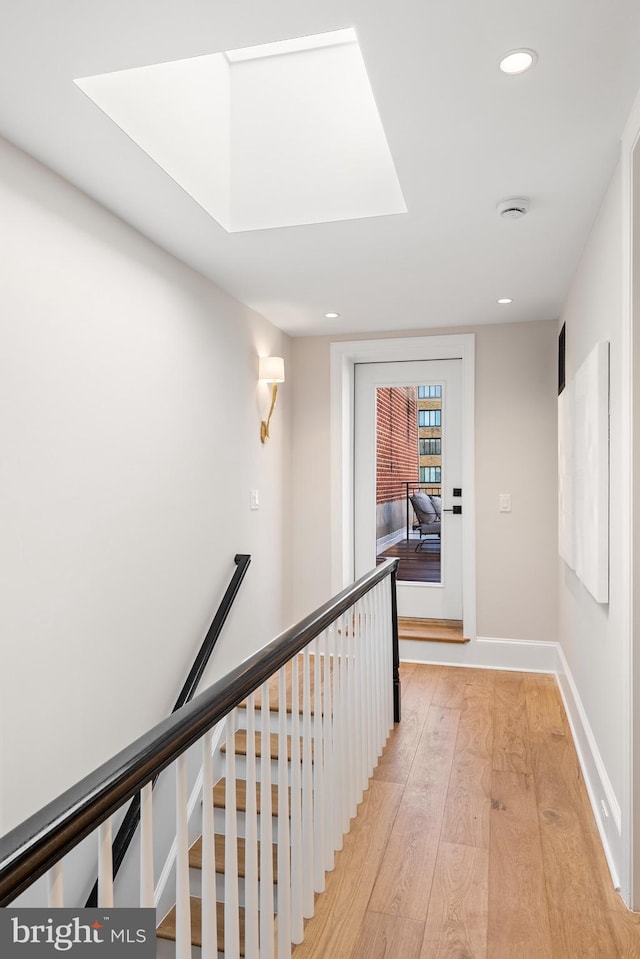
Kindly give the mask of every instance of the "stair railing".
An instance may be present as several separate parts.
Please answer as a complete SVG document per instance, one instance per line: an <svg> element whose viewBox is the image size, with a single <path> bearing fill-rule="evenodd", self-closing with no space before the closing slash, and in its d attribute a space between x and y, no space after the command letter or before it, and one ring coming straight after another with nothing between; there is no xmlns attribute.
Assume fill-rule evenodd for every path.
<svg viewBox="0 0 640 959"><path fill-rule="evenodd" d="M171 765L175 768L175 959L190 959L192 944L201 945L205 957L222 950L227 959L239 958L242 925L244 955L251 959L289 959L292 943L302 942L305 920L314 914L314 894L323 891L325 872L331 868L393 723L401 714L395 598L397 560L387 560L263 648L0 840L0 906L6 906L44 874L49 876L49 907L64 906L64 857L86 837L97 832L99 849L110 849L110 820L134 795L141 793L139 901L115 904L155 908L159 893L155 884L152 779ZM201 747L200 802L190 804L201 810L201 818L188 814L187 751L199 742ZM189 849L196 818L201 833L203 874L199 900L190 894ZM214 735L222 729L225 737L223 822L211 801L220 757L213 749ZM245 808L240 815L235 771L237 729L246 729ZM107 908L114 904L113 870L109 853L100 857L98 904ZM216 889L215 833L224 837L224 890ZM240 906L237 836L241 831L244 839L244 897ZM271 756L277 759L276 782L272 782ZM274 905L274 879L277 883L277 922ZM277 830L271 824L277 811Z"/></svg>
<svg viewBox="0 0 640 959"><path fill-rule="evenodd" d="M172 710L172 714L192 699L204 673L252 559L249 554L235 554L234 559L236 569L227 588ZM111 855L113 867L113 878L117 875L139 824L141 796L137 794L132 801L113 841ZM98 884L97 878L85 904L86 907L97 906ZM151 782L152 790L157 780L157 775Z"/></svg>

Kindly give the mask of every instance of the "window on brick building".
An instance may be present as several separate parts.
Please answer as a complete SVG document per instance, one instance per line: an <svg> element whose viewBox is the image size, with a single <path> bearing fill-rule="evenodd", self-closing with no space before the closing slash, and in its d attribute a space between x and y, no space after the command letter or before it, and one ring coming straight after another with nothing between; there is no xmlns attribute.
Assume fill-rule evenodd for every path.
<svg viewBox="0 0 640 959"><path fill-rule="evenodd" d="M427 484L440 484L441 480L441 467L420 467L420 483Z"/></svg>
<svg viewBox="0 0 640 959"><path fill-rule="evenodd" d="M421 456L428 455L441 455L441 438L421 438L419 441L419 453Z"/></svg>
<svg viewBox="0 0 640 959"><path fill-rule="evenodd" d="M418 399L440 398L442 389L441 385L437 385L433 386L418 386Z"/></svg>
<svg viewBox="0 0 640 959"><path fill-rule="evenodd" d="M433 410L418 410L418 423L419 427L439 427L441 424L441 410L437 409Z"/></svg>

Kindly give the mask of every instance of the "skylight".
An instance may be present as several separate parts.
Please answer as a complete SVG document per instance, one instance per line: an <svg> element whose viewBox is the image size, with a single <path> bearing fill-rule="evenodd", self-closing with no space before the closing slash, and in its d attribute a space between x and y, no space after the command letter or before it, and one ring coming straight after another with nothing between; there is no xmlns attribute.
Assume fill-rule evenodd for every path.
<svg viewBox="0 0 640 959"><path fill-rule="evenodd" d="M343 30L286 40L277 41L265 44L224 52L230 63L233 63L291 53L298 53L330 46L336 46L347 43L357 43L357 38L355 32L351 27Z"/></svg>
<svg viewBox="0 0 640 959"><path fill-rule="evenodd" d="M79 79L75 81L84 93L229 232L234 232L403 213L407 211L355 32L349 29Z"/></svg>

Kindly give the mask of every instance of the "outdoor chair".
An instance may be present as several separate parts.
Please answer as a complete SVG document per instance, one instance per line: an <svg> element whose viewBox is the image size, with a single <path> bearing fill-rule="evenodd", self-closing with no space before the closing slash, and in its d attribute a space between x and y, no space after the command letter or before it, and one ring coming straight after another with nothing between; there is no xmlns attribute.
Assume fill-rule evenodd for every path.
<svg viewBox="0 0 640 959"><path fill-rule="evenodd" d="M433 497L421 492L415 492L410 498L417 522L413 528L419 530L420 538L415 551L421 550L425 546L424 536L436 535L440 537L441 527L441 497Z"/></svg>

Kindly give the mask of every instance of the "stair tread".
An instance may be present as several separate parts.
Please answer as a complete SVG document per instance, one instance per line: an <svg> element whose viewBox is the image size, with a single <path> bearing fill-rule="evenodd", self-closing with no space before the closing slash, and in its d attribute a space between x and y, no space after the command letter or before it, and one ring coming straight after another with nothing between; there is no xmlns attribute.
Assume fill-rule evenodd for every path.
<svg viewBox="0 0 640 959"><path fill-rule="evenodd" d="M216 872L221 874L225 873L225 836L216 834L214 838ZM191 847L189 851L189 864L191 868L202 869L202 836ZM238 877L245 878L245 842L244 838L237 838ZM277 870L277 848L275 843L272 847L274 877ZM260 874L260 859L258 855L258 878ZM258 841L258 851L261 846Z"/></svg>
<svg viewBox="0 0 640 959"><path fill-rule="evenodd" d="M412 617L398 617L398 631L399 639L423 641L431 641L455 643L467 643L470 639L463 637L463 622L458 620L426 619Z"/></svg>
<svg viewBox="0 0 640 959"><path fill-rule="evenodd" d="M247 730L238 730L235 735L235 751L236 755L243 756L247 755ZM279 758L279 737L277 732L270 734L270 758L276 760ZM255 736L255 754L257 758L262 758L262 738L261 733L257 732ZM289 761L291 758L292 737L287 736L287 754ZM300 740L300 756L302 756L303 744L303 738L301 735ZM221 747L221 752L226 753L226 742ZM313 754L313 742L312 745L312 756Z"/></svg>
<svg viewBox="0 0 640 959"><path fill-rule="evenodd" d="M279 689L279 678L277 673L268 681L269 701L269 711L278 711L280 698ZM285 665L286 677L286 693L287 711L292 712L292 666L294 659ZM299 694L298 709L302 711L303 685L303 666L304 660L302 655L297 655ZM314 678L314 658L313 653L310 657L310 678L311 714L314 714L314 701L313 703L315 685ZM262 702L262 692L259 688L254 695L254 704L256 709L260 709ZM321 657L321 690L324 682L324 674L323 657ZM334 667L331 663L330 667L331 673ZM246 700L242 705L247 706Z"/></svg>
<svg viewBox="0 0 640 959"><path fill-rule="evenodd" d="M191 941L193 946L202 947L202 900L196 897L190 897L191 915ZM176 907L174 906L157 928L156 932L157 938L176 941ZM224 903L217 902L216 907L218 951L224 952ZM244 912L244 908L239 906L239 929L240 933L239 950L240 957L245 955Z"/></svg>
<svg viewBox="0 0 640 959"><path fill-rule="evenodd" d="M247 800L246 780L236 779L236 808L238 812L246 812L246 798ZM226 779L222 778L216 785L213 790L213 802L215 808L225 808ZM272 815L277 817L278 807L278 788L277 784L272 784L271 789L272 811ZM261 785L258 781L256 785L256 804L257 812L261 812Z"/></svg>

